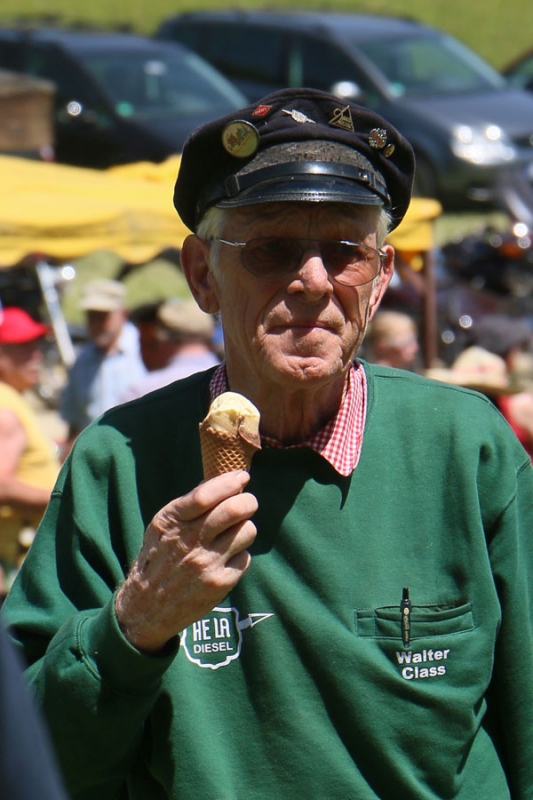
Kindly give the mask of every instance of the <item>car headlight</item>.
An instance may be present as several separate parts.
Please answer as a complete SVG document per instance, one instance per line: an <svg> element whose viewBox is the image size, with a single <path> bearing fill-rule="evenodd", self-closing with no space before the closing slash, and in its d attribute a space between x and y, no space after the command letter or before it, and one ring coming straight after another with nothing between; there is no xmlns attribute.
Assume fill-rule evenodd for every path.
<svg viewBox="0 0 533 800"><path fill-rule="evenodd" d="M482 128L465 125L456 126L452 132L451 149L457 157L474 164L485 165L493 165L511 162L516 159L516 151L511 141L505 132L498 125L490 124Z"/></svg>

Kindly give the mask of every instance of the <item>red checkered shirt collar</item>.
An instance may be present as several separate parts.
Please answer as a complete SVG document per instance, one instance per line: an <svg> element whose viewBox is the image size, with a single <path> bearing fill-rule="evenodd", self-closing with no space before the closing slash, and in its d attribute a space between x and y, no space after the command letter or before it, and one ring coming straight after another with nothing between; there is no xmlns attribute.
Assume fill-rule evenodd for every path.
<svg viewBox="0 0 533 800"><path fill-rule="evenodd" d="M355 361L347 375L347 389L342 403L336 415L320 430L307 441L290 447L309 447L329 462L337 472L344 476L351 475L359 460L362 445L367 405L367 386L364 368ZM223 392L228 391L229 387L225 366L223 363L215 372L210 383L211 400ZM277 447L282 446L278 441L270 437L262 437L262 441L270 446Z"/></svg>

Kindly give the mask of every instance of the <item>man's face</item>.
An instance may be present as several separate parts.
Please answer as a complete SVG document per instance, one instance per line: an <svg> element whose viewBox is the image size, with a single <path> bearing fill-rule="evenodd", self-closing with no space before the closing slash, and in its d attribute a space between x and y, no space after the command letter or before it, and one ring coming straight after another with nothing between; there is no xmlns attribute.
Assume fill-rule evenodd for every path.
<svg viewBox="0 0 533 800"><path fill-rule="evenodd" d="M168 365L178 350L178 345L170 339L161 338L158 324L150 322L143 322L138 325L140 349L142 360L148 371L152 371L162 369Z"/></svg>
<svg viewBox="0 0 533 800"><path fill-rule="evenodd" d="M26 343L16 344L6 344L0 345L0 379L20 392L25 391L37 385L40 379L40 372L42 360L42 354L41 349L42 337Z"/></svg>
<svg viewBox="0 0 533 800"><path fill-rule="evenodd" d="M346 372L360 345L368 323L392 275L392 248L385 248L388 257L377 279L360 287L343 286L332 280L325 268L319 252L311 248L305 253L298 268L288 275L275 280L262 280L248 273L241 264L239 249L222 244L212 244L208 259L217 258L215 270L211 267L207 274L207 289L197 297L203 309L213 312L220 309L223 323L226 359L232 387L242 382L246 385L255 380L260 386L273 383L294 390L328 383ZM356 241L376 248L375 216L353 207L334 204L277 203L231 211L222 238L243 242L255 237L272 236Z"/></svg>
<svg viewBox="0 0 533 800"><path fill-rule="evenodd" d="M419 350L419 346L417 336L414 330L405 330L399 332L398 336L392 344L391 349L391 365L406 369L411 369L415 362Z"/></svg>
<svg viewBox="0 0 533 800"><path fill-rule="evenodd" d="M104 351L109 351L116 343L122 331L126 317L126 312L122 309L110 311L103 311L89 310L87 313L87 326L89 335L96 347Z"/></svg>

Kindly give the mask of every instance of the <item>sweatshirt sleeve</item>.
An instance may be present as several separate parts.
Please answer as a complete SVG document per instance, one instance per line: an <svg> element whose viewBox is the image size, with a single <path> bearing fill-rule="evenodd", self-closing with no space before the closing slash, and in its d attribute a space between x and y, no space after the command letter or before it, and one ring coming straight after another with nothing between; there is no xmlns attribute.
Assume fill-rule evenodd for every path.
<svg viewBox="0 0 533 800"><path fill-rule="evenodd" d="M531 755L533 751L533 497L533 470L528 462L517 471L516 493L499 518L489 544L489 550L494 578L500 600L501 620L494 657L493 677L488 698L488 717L494 738L507 772L513 800L530 800L533 796L533 773Z"/></svg>
<svg viewBox="0 0 533 800"><path fill-rule="evenodd" d="M85 446L94 434L90 432L82 434L62 472L39 531L5 604L4 613L13 637L30 667L26 674L46 717L68 789L73 797L116 798L139 754L144 725L159 692L163 677L173 660L179 646L177 641L169 643L168 651L156 656L143 654L130 645L120 631L114 612L114 595L141 546L145 524L140 512L128 448L117 448L120 455L112 460L109 446Z"/></svg>

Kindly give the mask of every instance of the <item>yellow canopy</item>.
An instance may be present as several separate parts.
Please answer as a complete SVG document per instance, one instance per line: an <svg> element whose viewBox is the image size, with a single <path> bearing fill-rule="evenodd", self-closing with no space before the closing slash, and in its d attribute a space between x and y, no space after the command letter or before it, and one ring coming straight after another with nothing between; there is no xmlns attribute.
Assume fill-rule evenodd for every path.
<svg viewBox="0 0 533 800"><path fill-rule="evenodd" d="M180 159L179 155L170 158L161 164L143 162L102 171L84 169L0 155L0 268L12 266L31 254L62 261L79 257L97 250L110 250L129 263L142 263L153 259L165 248L174 247L180 249L184 238L189 232L173 209L172 194ZM442 210L438 201L422 198L413 198L403 222L388 238L398 251L408 254L429 250L434 246L433 223Z"/></svg>
<svg viewBox="0 0 533 800"><path fill-rule="evenodd" d="M404 218L400 224L388 237L388 242L401 252L408 253L421 253L430 250L435 246L434 225L435 219L442 213L442 206L438 201L428 198L413 197Z"/></svg>
<svg viewBox="0 0 533 800"><path fill-rule="evenodd" d="M102 172L0 155L0 267L13 266L29 255L38 253L41 257L63 261L76 258L97 250L110 250L129 263L141 263L154 259L163 249L171 247L180 248L184 238L189 232L181 222L172 205L172 190L179 163L179 156L173 157L162 165L138 164Z"/></svg>

